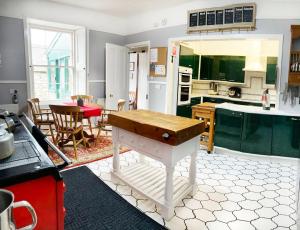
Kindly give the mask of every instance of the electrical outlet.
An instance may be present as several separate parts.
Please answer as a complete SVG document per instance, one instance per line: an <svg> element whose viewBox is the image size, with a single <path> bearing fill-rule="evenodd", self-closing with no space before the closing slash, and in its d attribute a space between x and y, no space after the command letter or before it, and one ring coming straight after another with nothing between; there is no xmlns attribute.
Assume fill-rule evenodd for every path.
<svg viewBox="0 0 300 230"><path fill-rule="evenodd" d="M14 94L15 90L16 89L10 89L10 94Z"/></svg>

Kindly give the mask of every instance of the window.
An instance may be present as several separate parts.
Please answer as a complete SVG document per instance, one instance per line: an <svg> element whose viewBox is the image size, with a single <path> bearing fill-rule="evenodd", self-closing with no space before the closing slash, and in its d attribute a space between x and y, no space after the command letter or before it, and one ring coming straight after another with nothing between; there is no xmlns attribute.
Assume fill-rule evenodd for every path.
<svg viewBox="0 0 300 230"><path fill-rule="evenodd" d="M74 35L73 31L67 31L51 28L51 29L38 26L30 26L30 57L31 83L30 85L32 97L37 97L41 100L45 101L56 100L63 100L70 99L70 96L75 93L75 82L74 41Z"/></svg>

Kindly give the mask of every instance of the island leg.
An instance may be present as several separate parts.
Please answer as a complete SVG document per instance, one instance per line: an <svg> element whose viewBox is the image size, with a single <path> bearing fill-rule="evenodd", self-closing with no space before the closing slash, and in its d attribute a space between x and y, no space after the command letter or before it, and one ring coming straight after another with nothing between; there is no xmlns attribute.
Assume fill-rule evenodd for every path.
<svg viewBox="0 0 300 230"><path fill-rule="evenodd" d="M118 173L120 168L120 165L119 160L120 162L119 155L119 149L120 145L118 141L118 128L114 127L112 129L113 150L113 171L114 173Z"/></svg>
<svg viewBox="0 0 300 230"><path fill-rule="evenodd" d="M196 179L196 159L197 151L195 150L191 155L190 169L189 172L189 182L192 187L191 195L194 196L197 190Z"/></svg>
<svg viewBox="0 0 300 230"><path fill-rule="evenodd" d="M173 197L173 179L174 167L166 166L166 177L165 194L165 198L164 202L163 213L162 213L165 219L169 220L174 214Z"/></svg>

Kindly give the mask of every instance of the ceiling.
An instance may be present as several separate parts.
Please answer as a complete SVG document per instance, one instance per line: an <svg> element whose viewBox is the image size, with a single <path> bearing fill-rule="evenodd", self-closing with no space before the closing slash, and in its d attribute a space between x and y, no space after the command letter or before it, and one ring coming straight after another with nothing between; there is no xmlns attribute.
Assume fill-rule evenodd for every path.
<svg viewBox="0 0 300 230"><path fill-rule="evenodd" d="M51 2L55 2L72 6L94 10L111 15L121 17L126 17L135 15L155 10L159 9L172 7L183 3L196 1L194 0L137 0L46 0Z"/></svg>

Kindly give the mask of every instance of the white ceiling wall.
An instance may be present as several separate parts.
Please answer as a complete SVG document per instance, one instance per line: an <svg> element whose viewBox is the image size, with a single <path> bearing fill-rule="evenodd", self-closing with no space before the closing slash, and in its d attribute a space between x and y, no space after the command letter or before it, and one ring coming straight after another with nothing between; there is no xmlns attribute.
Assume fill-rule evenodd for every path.
<svg viewBox="0 0 300 230"><path fill-rule="evenodd" d="M163 1L159 0L0 0L0 15L9 17L26 18L26 17L52 21L62 23L84 26L91 29L123 35L131 34L159 28L186 24L187 20L187 10L223 6L236 3L257 2L257 18L260 19L268 18L273 19L300 19L300 0L167 0ZM114 16L119 14L119 17Z"/></svg>

